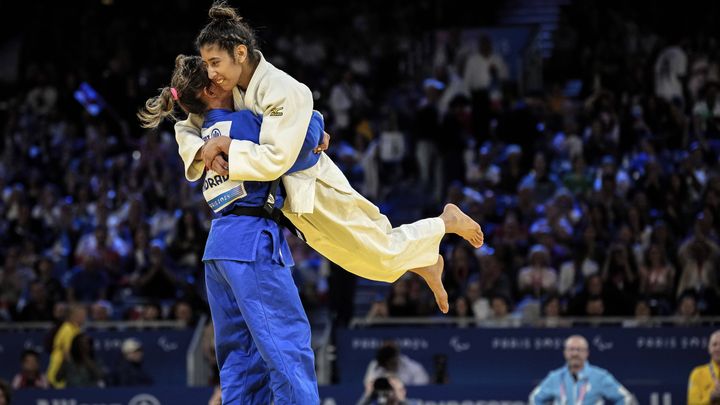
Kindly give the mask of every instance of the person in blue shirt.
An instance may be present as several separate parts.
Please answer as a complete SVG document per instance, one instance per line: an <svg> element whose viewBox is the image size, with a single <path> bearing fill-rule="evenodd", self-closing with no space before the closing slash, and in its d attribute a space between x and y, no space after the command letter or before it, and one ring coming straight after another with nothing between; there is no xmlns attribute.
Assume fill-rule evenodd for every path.
<svg viewBox="0 0 720 405"><path fill-rule="evenodd" d="M573 335L565 340L564 355L567 362L565 366L550 372L547 376L531 393L529 399L529 405L542 404L595 404L604 401L615 405L635 403L633 395L618 382L607 370L591 365L587 360L589 353L588 341L581 335Z"/></svg>
<svg viewBox="0 0 720 405"><path fill-rule="evenodd" d="M295 264L277 218L262 215L253 209L271 202L275 209L283 206L284 196L276 191L273 182L235 182L209 169L204 176L203 193L214 214L203 257L208 300L214 325L216 353L220 374L223 404L318 404L319 400L309 324L289 268ZM203 137L226 136L258 138L261 119L249 111L232 112L232 98L210 83L200 58L181 56L177 58L172 83L197 90L201 102L195 105L178 104L187 112L207 112ZM321 118L317 113L310 125L305 158L290 170L298 170L313 164L312 151L323 134ZM142 120L156 113L155 126L174 109L173 105L164 105L157 110L147 103L145 113L138 114ZM176 91L166 88L171 94L171 104L178 101Z"/></svg>

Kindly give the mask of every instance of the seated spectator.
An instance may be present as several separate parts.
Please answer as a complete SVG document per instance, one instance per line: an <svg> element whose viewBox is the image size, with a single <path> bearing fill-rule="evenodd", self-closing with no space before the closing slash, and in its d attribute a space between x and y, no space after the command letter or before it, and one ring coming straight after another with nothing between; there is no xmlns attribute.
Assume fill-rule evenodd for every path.
<svg viewBox="0 0 720 405"><path fill-rule="evenodd" d="M542 318L540 324L547 327L552 327L569 326L568 323L563 321L561 317L562 315L562 309L559 296L555 295L551 295L542 300L541 313Z"/></svg>
<svg viewBox="0 0 720 405"><path fill-rule="evenodd" d="M604 294L607 315L614 316L625 316L631 314L637 292L637 276L635 272L631 256L626 246L618 244L611 247L602 271L602 276L605 283Z"/></svg>
<svg viewBox="0 0 720 405"><path fill-rule="evenodd" d="M509 276L505 273L503 265L500 261L497 256L490 254L480 256L481 271L479 281L481 295L488 297L498 295L510 296L512 293L512 283Z"/></svg>
<svg viewBox="0 0 720 405"><path fill-rule="evenodd" d="M163 312L162 308L159 303L155 302L151 302L142 306L140 312L140 316L138 320L143 321L158 321L163 319Z"/></svg>
<svg viewBox="0 0 720 405"><path fill-rule="evenodd" d="M585 315L589 317L600 317L605 316L605 311L604 300L599 296L592 296L588 298L585 307Z"/></svg>
<svg viewBox="0 0 720 405"><path fill-rule="evenodd" d="M75 269L71 277L68 289L68 301L73 302L77 301L84 302L91 302L100 299L108 299L107 291L110 284L110 280L107 269L99 257L90 255L84 258L84 262Z"/></svg>
<svg viewBox="0 0 720 405"><path fill-rule="evenodd" d="M459 318L457 325L460 327L466 327L472 323L471 319L474 318L473 308L470 306L468 298L464 296L460 296L455 299L449 311L449 315L454 317Z"/></svg>
<svg viewBox="0 0 720 405"><path fill-rule="evenodd" d="M652 315L652 310L649 303L646 299L639 299L635 306L633 319L624 321L622 325L625 327L650 326L650 319Z"/></svg>
<svg viewBox="0 0 720 405"><path fill-rule="evenodd" d="M108 321L112 320L113 312L113 306L109 301L105 300L99 300L90 305L90 317L93 321L97 322L101 322Z"/></svg>
<svg viewBox="0 0 720 405"><path fill-rule="evenodd" d="M549 293L557 292L557 273L550 265L550 255L547 249L542 245L534 245L531 249L528 257L529 265L521 269L518 276L518 288L521 295L530 295L538 298Z"/></svg>
<svg viewBox="0 0 720 405"><path fill-rule="evenodd" d="M53 309L54 303L48 300L47 292L43 283L39 281L33 281L29 287L29 297L27 303L22 309L17 319L18 321L29 322L36 322L53 321Z"/></svg>
<svg viewBox="0 0 720 405"><path fill-rule="evenodd" d="M678 253L681 269L680 279L677 289L677 295L679 296L691 289L702 298L711 302L716 299L718 287L717 281L716 266L718 255L717 245L710 241L702 238L693 237L682 245L679 249Z"/></svg>
<svg viewBox="0 0 720 405"><path fill-rule="evenodd" d="M490 315L490 303L488 299L481 294L481 289L479 281L473 281L468 286L466 293L466 297L470 306L471 311L477 321L487 319Z"/></svg>
<svg viewBox="0 0 720 405"><path fill-rule="evenodd" d="M63 362L58 372L58 378L65 381L68 388L81 387L105 387L104 374L101 366L95 359L92 339L84 333L80 333L73 339L69 355Z"/></svg>
<svg viewBox="0 0 720 405"><path fill-rule="evenodd" d="M599 274L595 274L588 277L585 281L585 286L576 296L571 299L568 311L571 316L584 316L586 313L586 305L588 300L592 297L603 297L604 288L601 276Z"/></svg>
<svg viewBox="0 0 720 405"><path fill-rule="evenodd" d="M385 319L389 317L389 310L387 302L382 296L379 296L374 299L366 316L366 319L370 320L375 319Z"/></svg>
<svg viewBox="0 0 720 405"><path fill-rule="evenodd" d="M490 305L492 312L491 316L481 325L492 327L506 327L517 326L518 320L511 315L512 305L511 299L507 296L502 295L498 295L491 298Z"/></svg>
<svg viewBox="0 0 720 405"><path fill-rule="evenodd" d="M678 300L676 316L677 316L676 324L683 325L693 324L697 322L697 318L700 316L698 308L696 294L690 290L682 294Z"/></svg>
<svg viewBox="0 0 720 405"><path fill-rule="evenodd" d="M392 284L390 293L387 301L390 317L413 317L418 315L418 303L411 300L409 294L408 281L408 277L403 277Z"/></svg>
<svg viewBox="0 0 720 405"><path fill-rule="evenodd" d="M577 294L581 289L584 282L589 276L599 273L599 265L589 256L587 247L583 244L575 248L575 252L572 260L567 261L561 264L560 269L558 293L563 296L571 296Z"/></svg>
<svg viewBox="0 0 720 405"><path fill-rule="evenodd" d="M144 355L141 342L133 338L128 338L123 341L121 348L122 358L113 371L110 378L110 384L118 386L147 386L153 384L153 378L148 375L142 367L143 355Z"/></svg>
<svg viewBox="0 0 720 405"><path fill-rule="evenodd" d="M178 301L171 307L171 312L170 319L179 321L186 327L194 326L196 322L196 318L192 308L188 302L184 301Z"/></svg>
<svg viewBox="0 0 720 405"><path fill-rule="evenodd" d="M377 351L375 359L371 361L365 374L364 381L366 387L370 386L379 377L386 377L393 376L397 378L406 385L424 385L429 384L429 375L421 364L405 355L400 353L399 349L394 342L387 342Z"/></svg>
<svg viewBox="0 0 720 405"><path fill-rule="evenodd" d="M474 254L471 246L464 244L456 244L453 249L450 260L447 261L445 267L445 278L444 283L449 295L454 296L463 294L468 284L470 279L478 274L478 259Z"/></svg>
<svg viewBox="0 0 720 405"><path fill-rule="evenodd" d="M45 375L40 371L40 359L39 355L36 351L28 349L29 350L24 350L21 356L21 369L19 373L15 375L12 381L12 389L17 390L27 388L34 388L47 389L50 385Z"/></svg>
<svg viewBox="0 0 720 405"><path fill-rule="evenodd" d="M639 293L651 297L661 299L666 301L673 297L674 292L675 270L672 265L668 262L667 258L660 246L656 244L652 244L646 249L643 263L639 268L640 282Z"/></svg>
<svg viewBox="0 0 720 405"><path fill-rule="evenodd" d="M176 297L177 283L177 279L168 265L162 246L155 242L151 247L150 251L149 262L147 266L136 270L131 277L131 283L135 289L137 296L156 299L171 299Z"/></svg>

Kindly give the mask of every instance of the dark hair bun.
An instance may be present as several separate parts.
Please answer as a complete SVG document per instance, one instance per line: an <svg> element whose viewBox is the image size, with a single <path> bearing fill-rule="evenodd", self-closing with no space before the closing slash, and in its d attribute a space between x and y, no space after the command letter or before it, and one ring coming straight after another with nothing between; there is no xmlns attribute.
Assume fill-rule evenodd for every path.
<svg viewBox="0 0 720 405"><path fill-rule="evenodd" d="M227 5L224 1L220 1L214 3L209 10L209 16L211 20L218 21L238 22L242 21L242 17L238 15L236 11L231 7Z"/></svg>

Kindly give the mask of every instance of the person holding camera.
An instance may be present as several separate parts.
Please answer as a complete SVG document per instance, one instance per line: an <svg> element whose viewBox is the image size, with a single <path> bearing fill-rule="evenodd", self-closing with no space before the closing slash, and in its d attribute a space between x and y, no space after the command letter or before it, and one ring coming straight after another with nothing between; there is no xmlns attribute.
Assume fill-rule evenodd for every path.
<svg viewBox="0 0 720 405"><path fill-rule="evenodd" d="M375 379L370 388L369 386L364 395L360 400L357 405L407 405L405 386L399 378L391 376L382 376Z"/></svg>

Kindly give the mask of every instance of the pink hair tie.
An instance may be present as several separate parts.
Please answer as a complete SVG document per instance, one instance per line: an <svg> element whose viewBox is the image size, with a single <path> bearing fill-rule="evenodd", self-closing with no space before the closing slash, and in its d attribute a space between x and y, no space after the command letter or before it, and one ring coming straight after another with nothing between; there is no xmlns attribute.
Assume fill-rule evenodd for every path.
<svg viewBox="0 0 720 405"><path fill-rule="evenodd" d="M170 88L170 89L173 99L177 101L179 99L178 97L178 93L175 87Z"/></svg>

